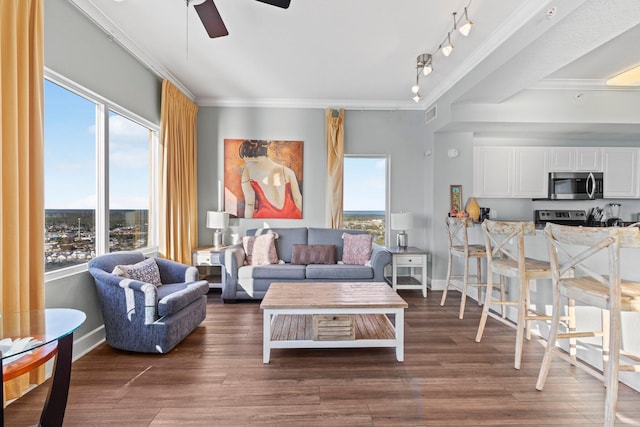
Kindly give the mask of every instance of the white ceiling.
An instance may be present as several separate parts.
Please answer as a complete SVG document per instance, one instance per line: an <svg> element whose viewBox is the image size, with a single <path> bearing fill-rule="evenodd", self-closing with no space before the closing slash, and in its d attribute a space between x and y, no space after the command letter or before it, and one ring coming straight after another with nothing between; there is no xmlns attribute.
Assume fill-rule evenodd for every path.
<svg viewBox="0 0 640 427"><path fill-rule="evenodd" d="M188 8L183 0L70 0L128 49L158 73L177 84L200 105L343 107L369 109L424 109L454 86L458 102L499 103L528 88L544 85L564 88L595 87L604 90L606 78L640 62L640 2L636 0L339 0L292 0L290 8L285 10L253 0L214 0L230 34L226 37L209 39L193 6L202 0L193 0ZM454 53L445 58L437 49L453 25L452 11L460 13L467 4L474 26L468 38L453 32ZM417 54L433 53L434 73L420 81L422 101L417 104L411 101Z"/></svg>
<svg viewBox="0 0 640 427"><path fill-rule="evenodd" d="M214 0L229 31L229 37L209 39L193 6L202 0L196 0L187 8L184 0L72 0L116 38L163 73L167 73L184 86L201 105L266 102L285 103L349 104L385 108L415 108L410 90L415 78L416 56L422 53L434 53L453 25L452 11L461 12L470 0L292 0L289 9L282 9L253 0ZM435 72L429 78L429 87L436 87L464 64L469 55L483 48L494 32L509 23L510 17L525 4L525 0L473 0L468 9L470 18L475 24L470 37L453 34L454 52L448 59L439 54L434 55Z"/></svg>

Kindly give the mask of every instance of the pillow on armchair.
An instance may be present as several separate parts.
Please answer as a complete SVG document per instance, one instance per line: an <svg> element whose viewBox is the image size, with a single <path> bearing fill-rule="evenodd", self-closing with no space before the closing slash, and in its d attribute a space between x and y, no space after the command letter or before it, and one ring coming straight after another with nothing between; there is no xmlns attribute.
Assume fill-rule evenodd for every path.
<svg viewBox="0 0 640 427"><path fill-rule="evenodd" d="M112 273L122 277L147 283L150 283L156 286L160 286L162 285L158 266L152 257L138 263L131 265L116 265Z"/></svg>

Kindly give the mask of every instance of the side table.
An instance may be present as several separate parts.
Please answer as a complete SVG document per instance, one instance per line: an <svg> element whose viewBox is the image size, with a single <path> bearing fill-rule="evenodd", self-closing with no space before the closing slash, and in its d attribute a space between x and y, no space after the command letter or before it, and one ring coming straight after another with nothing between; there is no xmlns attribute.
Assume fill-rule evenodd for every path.
<svg viewBox="0 0 640 427"><path fill-rule="evenodd" d="M192 253L192 264L200 271L200 280L207 280L209 283L209 288L222 288L222 276L224 268L220 262L220 256L222 251L226 247L215 248L210 246L206 247L196 248Z"/></svg>
<svg viewBox="0 0 640 427"><path fill-rule="evenodd" d="M0 355L0 383L12 379L37 367L56 356L50 388L43 408L38 426L47 427L62 427L68 396L72 364L73 340L74 332L84 323L86 316L84 312L73 309L55 308L14 313L3 313L0 317L4 327L0 332L0 339L10 339L14 341L22 339L32 339L31 344L26 347L10 348ZM5 426L4 406L0 412L0 426ZM0 402L3 401L4 388L0 386ZM10 325L25 325L21 327L10 328Z"/></svg>
<svg viewBox="0 0 640 427"><path fill-rule="evenodd" d="M422 249L415 247L407 247L405 248L395 247L386 248L391 252L392 258L392 275L384 277L392 286L394 290L411 289L422 289L423 297L427 298L427 262L428 252ZM408 268L409 274L398 275L399 268ZM416 276L416 271L419 271L419 280Z"/></svg>

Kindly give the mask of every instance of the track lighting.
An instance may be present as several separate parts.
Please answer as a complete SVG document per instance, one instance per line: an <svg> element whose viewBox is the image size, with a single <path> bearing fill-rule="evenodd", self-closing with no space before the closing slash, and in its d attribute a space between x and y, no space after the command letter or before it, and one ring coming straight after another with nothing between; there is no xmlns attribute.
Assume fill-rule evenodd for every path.
<svg viewBox="0 0 640 427"><path fill-rule="evenodd" d="M469 35L473 22L468 18L467 7L465 7L464 10L464 19L467 21L457 30L465 37Z"/></svg>
<svg viewBox="0 0 640 427"><path fill-rule="evenodd" d="M419 92L420 88L419 84L419 80L421 72L425 75L427 75L431 73L433 69L432 62L432 55L428 54L422 54L418 56L416 62L416 79L415 84L411 87L411 91L416 95L413 98L414 102L419 102L421 98Z"/></svg>
<svg viewBox="0 0 640 427"><path fill-rule="evenodd" d="M468 8L470 5L472 0L468 0L467 5L463 8L464 18L457 19L458 12L452 12L453 22L453 26L447 33L445 38L435 50L435 53L440 52L446 57L450 56L453 51L454 47L452 43L452 32L454 35L458 32L464 36L468 36L474 23L468 18ZM420 70L425 77L432 73L434 69L433 64L433 58L431 54L426 53L424 54L418 55L417 60L416 80L414 85L412 85L411 90L414 95L413 99L416 103L420 101L421 98L419 93L420 89L419 82L420 75ZM458 22L465 22L462 26L458 27Z"/></svg>

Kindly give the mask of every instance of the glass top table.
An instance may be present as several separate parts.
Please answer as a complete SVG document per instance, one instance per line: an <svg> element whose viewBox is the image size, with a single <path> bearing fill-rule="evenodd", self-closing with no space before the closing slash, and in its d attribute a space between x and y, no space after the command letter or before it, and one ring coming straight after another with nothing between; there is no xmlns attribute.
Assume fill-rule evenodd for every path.
<svg viewBox="0 0 640 427"><path fill-rule="evenodd" d="M57 354L53 375L53 380L41 416L39 426L62 426L67 399L70 380L73 340L73 333L84 323L86 316L82 311L63 308L54 308L7 314L0 314L0 359L2 359L2 381L8 381L41 365ZM4 407L0 415L0 426L4 426ZM3 387L0 387L0 398L3 393Z"/></svg>

